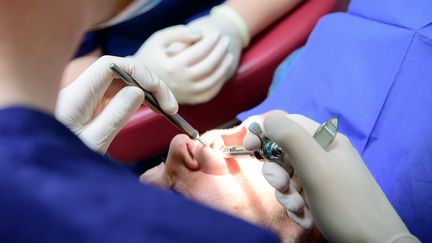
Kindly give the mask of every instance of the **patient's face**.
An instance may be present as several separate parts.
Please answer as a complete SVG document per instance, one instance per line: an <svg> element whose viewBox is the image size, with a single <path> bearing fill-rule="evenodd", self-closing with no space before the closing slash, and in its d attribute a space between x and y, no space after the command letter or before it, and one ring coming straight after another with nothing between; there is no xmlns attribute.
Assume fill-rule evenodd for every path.
<svg viewBox="0 0 432 243"><path fill-rule="evenodd" d="M241 145L246 130L243 126L227 130L216 130L206 133L201 137L208 146L204 146L197 141L193 141L184 135L178 135L172 140L166 163L158 166L148 171L140 178L144 181L171 188L179 192L188 198L198 201L211 207L241 218L252 223L268 227L285 240L292 240L300 237L304 240L311 238L309 232L305 232L295 223L289 219L285 210L276 200L273 189L264 178L261 172L263 162L250 158L227 159L223 157L220 149L225 145Z"/></svg>

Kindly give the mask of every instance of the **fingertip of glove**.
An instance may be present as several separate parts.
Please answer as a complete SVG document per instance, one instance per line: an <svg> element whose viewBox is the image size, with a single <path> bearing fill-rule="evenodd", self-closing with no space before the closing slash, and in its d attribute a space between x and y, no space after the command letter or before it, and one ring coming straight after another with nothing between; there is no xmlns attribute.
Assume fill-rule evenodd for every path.
<svg viewBox="0 0 432 243"><path fill-rule="evenodd" d="M313 227L314 223L314 221L311 214L307 208L305 208L303 213L301 214L297 214L292 212L288 210L287 211L288 216L299 225L303 228L307 230L311 229Z"/></svg>
<svg viewBox="0 0 432 243"><path fill-rule="evenodd" d="M293 189L288 193L282 193L277 191L276 193L276 197L279 202L286 207L287 210L292 213L299 215L304 213L305 208L305 204L303 199L299 193Z"/></svg>
<svg viewBox="0 0 432 243"><path fill-rule="evenodd" d="M278 191L284 192L288 190L290 182L290 178L288 174L282 167L277 164L273 162L265 162L262 168L262 172L265 178L270 184L273 187Z"/></svg>
<svg viewBox="0 0 432 243"><path fill-rule="evenodd" d="M170 97L168 110L168 114L169 114L173 115L177 113L179 108L178 102L175 96L171 91L170 93Z"/></svg>
<svg viewBox="0 0 432 243"><path fill-rule="evenodd" d="M178 107L179 109L178 103L175 101L170 101L168 102L166 103L168 104L165 104L164 110L167 114L172 115L176 114L178 111Z"/></svg>
<svg viewBox="0 0 432 243"><path fill-rule="evenodd" d="M233 54L231 53L230 52L227 56L226 61L227 59L227 62L229 65L230 66L236 67L234 64L235 59Z"/></svg>
<svg viewBox="0 0 432 243"><path fill-rule="evenodd" d="M260 143L261 143L259 138L256 135L249 133L247 134L246 134L243 140L243 146L248 150L256 150L260 148Z"/></svg>

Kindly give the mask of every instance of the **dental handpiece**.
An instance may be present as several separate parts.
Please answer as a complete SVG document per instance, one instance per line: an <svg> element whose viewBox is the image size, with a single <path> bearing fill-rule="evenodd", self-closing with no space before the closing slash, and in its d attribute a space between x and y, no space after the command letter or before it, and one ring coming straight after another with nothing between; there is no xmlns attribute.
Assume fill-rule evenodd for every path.
<svg viewBox="0 0 432 243"><path fill-rule="evenodd" d="M157 111L161 114L176 127L184 133L188 135L192 140L197 140L204 145L206 144L199 139L199 132L186 121L183 117L178 114L172 115L167 114L166 112L162 110L156 99L152 93L142 88L138 83L133 77L123 70L117 65L113 63L110 64L110 69L121 79L128 85L137 87L143 90L145 97L145 104Z"/></svg>
<svg viewBox="0 0 432 243"><path fill-rule="evenodd" d="M258 123L253 122L248 128L249 131L254 134L257 135L261 142L261 146L258 150L254 151L248 150L241 146L227 146L222 149L223 154L225 158L234 158L251 157L255 158L259 160L275 162L284 167L291 177L294 173L293 167L287 163L285 156L285 152L279 146L264 135ZM313 136L313 138L325 151L337 135L338 127L338 122L337 118L331 118L322 124L316 131Z"/></svg>

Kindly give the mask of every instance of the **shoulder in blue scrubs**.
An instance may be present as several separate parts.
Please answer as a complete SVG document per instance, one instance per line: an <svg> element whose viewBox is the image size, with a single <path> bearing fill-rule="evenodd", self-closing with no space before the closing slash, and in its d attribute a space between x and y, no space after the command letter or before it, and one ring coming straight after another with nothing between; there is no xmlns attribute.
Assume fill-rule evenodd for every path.
<svg viewBox="0 0 432 243"><path fill-rule="evenodd" d="M222 0L202 0L198 1L194 0L162 0L159 4L149 11L129 21L101 30L89 33L84 37L83 42L76 56L82 56L89 53L100 47L103 55L109 55L122 56L133 55L147 38L155 32L159 30L173 25L184 24L195 18L208 14L210 9L215 5L225 2Z"/></svg>
<svg viewBox="0 0 432 243"><path fill-rule="evenodd" d="M0 111L0 242L81 242L251 242L278 242L277 238L269 232L236 219L181 198L172 193L140 184L137 178L122 166L90 150L79 139L53 117L25 108L8 108Z"/></svg>
<svg viewBox="0 0 432 243"><path fill-rule="evenodd" d="M273 109L282 109L288 112L302 114L322 123L333 115L340 119L341 132L346 134L361 154L373 175L411 232L424 242L432 242L432 10L432 0L409 1L399 0L392 1L352 0L348 13L339 13L331 14L321 19L311 35L306 45L288 72L283 75L278 75L278 84L267 99L259 107L240 115L241 119Z"/></svg>

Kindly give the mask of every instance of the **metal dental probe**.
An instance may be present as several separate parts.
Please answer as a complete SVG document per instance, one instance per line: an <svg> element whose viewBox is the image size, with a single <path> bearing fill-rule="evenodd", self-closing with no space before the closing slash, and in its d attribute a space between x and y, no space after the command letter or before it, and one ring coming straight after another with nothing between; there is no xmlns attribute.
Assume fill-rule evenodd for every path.
<svg viewBox="0 0 432 243"><path fill-rule="evenodd" d="M160 113L169 121L176 127L184 133L188 135L192 140L197 140L205 146L207 145L199 138L199 132L193 127L182 117L179 114L171 115L168 114L162 110L152 93L142 88L134 78L115 64L111 63L109 67L112 71L128 85L137 87L143 90L145 97L145 103L152 108Z"/></svg>

